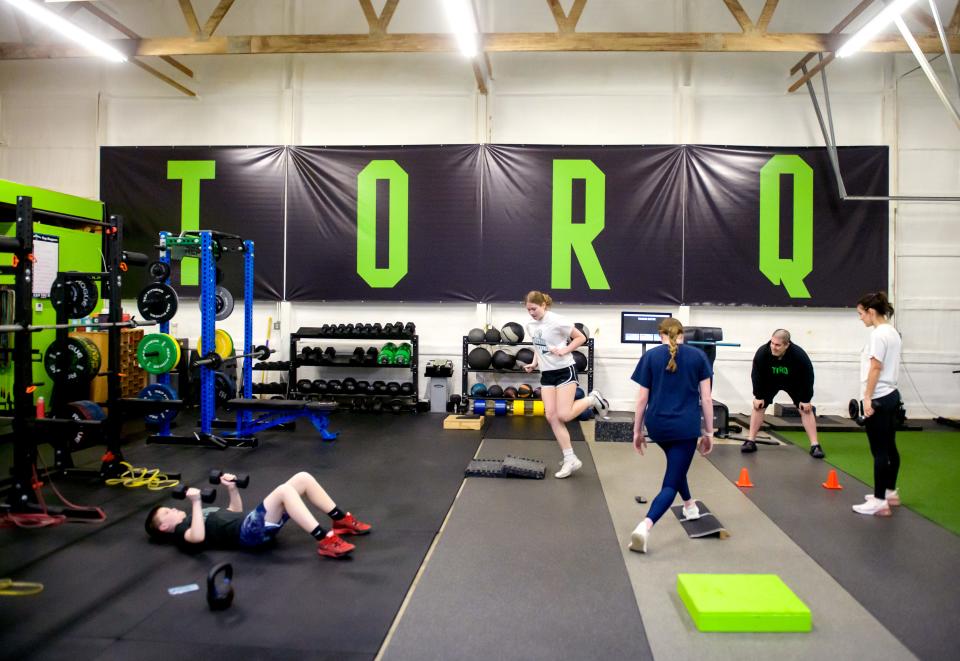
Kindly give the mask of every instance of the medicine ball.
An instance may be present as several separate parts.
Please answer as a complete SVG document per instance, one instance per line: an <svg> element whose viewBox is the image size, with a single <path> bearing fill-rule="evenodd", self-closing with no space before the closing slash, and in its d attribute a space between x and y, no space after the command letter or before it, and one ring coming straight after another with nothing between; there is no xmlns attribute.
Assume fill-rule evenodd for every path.
<svg viewBox="0 0 960 661"><path fill-rule="evenodd" d="M576 368L578 373L582 373L586 371L588 362L586 355L579 351L573 351L572 354Z"/></svg>
<svg viewBox="0 0 960 661"><path fill-rule="evenodd" d="M518 387L518 396L521 398L531 398L533 391L532 387L528 384L520 384Z"/></svg>
<svg viewBox="0 0 960 661"><path fill-rule="evenodd" d="M532 396L533 394L533 398L537 399L541 399L542 397L542 388L538 385L533 391Z"/></svg>
<svg viewBox="0 0 960 661"><path fill-rule="evenodd" d="M588 340L590 337L590 332L588 327L582 323L578 323L573 324Z"/></svg>
<svg viewBox="0 0 960 661"><path fill-rule="evenodd" d="M501 328L501 335L504 341L514 343L523 341L525 335L523 326L516 322L509 322Z"/></svg>
<svg viewBox="0 0 960 661"><path fill-rule="evenodd" d="M487 388L486 396L493 398L498 397L502 397L504 393L503 389L498 385L493 385Z"/></svg>
<svg viewBox="0 0 960 661"><path fill-rule="evenodd" d="M492 357L492 362L494 369L505 370L514 368L516 361L515 357L503 350L497 350Z"/></svg>
<svg viewBox="0 0 960 661"><path fill-rule="evenodd" d="M489 343L499 343L501 340L501 336L500 331L495 328L489 328L485 333L485 341Z"/></svg>
<svg viewBox="0 0 960 661"><path fill-rule="evenodd" d="M480 343L484 342L485 338L485 334L483 330L479 328L475 328L470 330L467 336L468 341L472 343Z"/></svg>
<svg viewBox="0 0 960 661"><path fill-rule="evenodd" d="M534 353L531 349L527 348L522 348L517 351L516 358L517 363L522 363L525 365L533 364L534 360Z"/></svg>
<svg viewBox="0 0 960 661"><path fill-rule="evenodd" d="M467 362L471 369L487 369L490 367L492 359L490 352L486 348L480 347L476 347L469 353Z"/></svg>
<svg viewBox="0 0 960 661"><path fill-rule="evenodd" d="M509 398L514 398L514 399L518 397L518 392L517 388L511 386L504 389L503 396Z"/></svg>
<svg viewBox="0 0 960 661"><path fill-rule="evenodd" d="M470 392L471 396L476 397L483 397L487 392L487 386L482 383L476 383L471 387Z"/></svg>

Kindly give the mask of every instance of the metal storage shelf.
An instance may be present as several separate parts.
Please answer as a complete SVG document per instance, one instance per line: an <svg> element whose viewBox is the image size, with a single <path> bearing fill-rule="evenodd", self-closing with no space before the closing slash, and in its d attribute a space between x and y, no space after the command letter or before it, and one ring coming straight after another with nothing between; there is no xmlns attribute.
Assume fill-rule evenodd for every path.
<svg viewBox="0 0 960 661"><path fill-rule="evenodd" d="M469 373L491 373L503 375L514 375L518 376L539 373L539 369L529 373L519 370L475 369L469 367L467 360L470 346L486 345L495 346L532 346L531 342L499 342L495 343L485 342L472 342L468 340L467 336L463 336L462 351L462 384L461 397L467 399L512 399L501 397L494 398L488 397L472 397L469 393ZM587 348L587 369L577 373L578 379L582 376L587 376L587 394L593 390L594 374L594 338L589 338L583 346ZM534 399L532 398L517 398L521 399Z"/></svg>

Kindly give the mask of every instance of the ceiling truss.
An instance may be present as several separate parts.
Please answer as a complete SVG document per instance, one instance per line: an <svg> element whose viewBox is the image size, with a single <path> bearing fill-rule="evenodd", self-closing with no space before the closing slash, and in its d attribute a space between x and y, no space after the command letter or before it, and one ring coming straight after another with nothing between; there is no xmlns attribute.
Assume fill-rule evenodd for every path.
<svg viewBox="0 0 960 661"><path fill-rule="evenodd" d="M877 0L861 0L848 15L828 33L780 33L767 31L780 0L767 0L755 22L737 0L722 0L742 31L738 32L577 32L576 28L588 4L587 0L574 0L567 13L559 0L544 0L557 25L557 32L483 33L478 36L483 57L474 58L471 62L479 91L485 95L492 70L488 54L512 52L791 52L807 54L790 70L790 74L803 73L788 89L793 93L832 61L835 52L849 36L841 32ZM136 65L190 97L196 94L142 59L156 57L190 79L194 73L175 56L263 54L356 53L449 53L458 50L453 36L445 33L389 34L388 29L400 0L387 0L378 15L371 0L357 0L368 25L368 34L252 35L215 36L216 31L236 0L220 0L202 27L190 0L177 0L187 28L188 36L142 37L90 2L82 0L66 4L59 14L68 18L83 9L117 30L123 38L109 40ZM87 51L67 43L40 38L41 29L19 22L21 42L0 43L0 60L91 57ZM932 17L919 6L908 16L918 28L917 45L925 53L941 53L944 49ZM910 52L910 46L900 34L882 34L865 47L864 51L892 53ZM959 0L945 29L950 51L960 51L960 4ZM825 54L810 70L802 71L816 54ZM592 3L591 8L602 11L602 3Z"/></svg>

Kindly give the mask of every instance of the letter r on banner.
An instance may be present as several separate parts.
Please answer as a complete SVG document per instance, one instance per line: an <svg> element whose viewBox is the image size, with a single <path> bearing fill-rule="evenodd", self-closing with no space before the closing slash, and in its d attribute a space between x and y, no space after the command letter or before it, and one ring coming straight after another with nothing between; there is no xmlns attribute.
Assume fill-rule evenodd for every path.
<svg viewBox="0 0 960 661"><path fill-rule="evenodd" d="M572 261L575 254L590 289L611 289L592 243L605 227L605 175L591 160L579 159L555 159L553 165L551 287L555 289L570 289L572 285ZM573 224L572 219L572 182L577 178L585 181L584 223Z"/></svg>

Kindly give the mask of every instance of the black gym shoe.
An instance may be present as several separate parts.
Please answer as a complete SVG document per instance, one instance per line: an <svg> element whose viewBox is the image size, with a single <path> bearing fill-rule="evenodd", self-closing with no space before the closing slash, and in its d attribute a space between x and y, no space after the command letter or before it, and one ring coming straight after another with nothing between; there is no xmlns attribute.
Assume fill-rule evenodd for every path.
<svg viewBox="0 0 960 661"><path fill-rule="evenodd" d="M741 449L741 453L751 453L757 451L757 444L753 441L747 440L742 444Z"/></svg>
<svg viewBox="0 0 960 661"><path fill-rule="evenodd" d="M816 444L811 446L809 451L810 455L814 458L821 459L825 458L825 454L819 444Z"/></svg>

